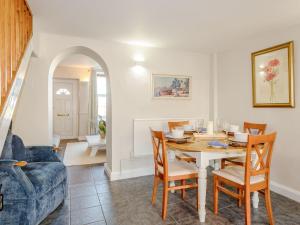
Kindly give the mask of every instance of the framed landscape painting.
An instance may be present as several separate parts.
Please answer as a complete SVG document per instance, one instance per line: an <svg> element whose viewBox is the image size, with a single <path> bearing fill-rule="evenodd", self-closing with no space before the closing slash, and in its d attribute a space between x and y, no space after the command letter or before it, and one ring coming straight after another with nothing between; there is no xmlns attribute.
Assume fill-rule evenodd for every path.
<svg viewBox="0 0 300 225"><path fill-rule="evenodd" d="M190 99L191 97L191 76L175 75L153 74L152 75L152 97L155 99Z"/></svg>
<svg viewBox="0 0 300 225"><path fill-rule="evenodd" d="M252 70L253 92L253 107L294 107L294 98L293 63L293 42L289 42L256 52L252 53Z"/></svg>

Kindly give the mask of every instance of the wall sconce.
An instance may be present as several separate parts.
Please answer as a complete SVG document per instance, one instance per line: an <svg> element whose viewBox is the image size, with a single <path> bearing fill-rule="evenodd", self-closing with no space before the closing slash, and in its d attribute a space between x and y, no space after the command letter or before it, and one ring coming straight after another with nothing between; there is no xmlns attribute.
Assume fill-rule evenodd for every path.
<svg viewBox="0 0 300 225"><path fill-rule="evenodd" d="M144 62L136 62L138 61L134 62L134 66L137 66L144 67Z"/></svg>
<svg viewBox="0 0 300 225"><path fill-rule="evenodd" d="M146 70L142 63L140 62L135 62L135 64L132 68L132 70L135 74L139 75L145 73L146 71Z"/></svg>
<svg viewBox="0 0 300 225"><path fill-rule="evenodd" d="M140 53L136 53L133 58L134 61L137 62L144 62L145 60L144 55L143 55Z"/></svg>
<svg viewBox="0 0 300 225"><path fill-rule="evenodd" d="M136 53L133 58L134 62L134 66L132 68L132 72L133 70L134 74L139 75L143 74L147 71L146 70L144 66L145 59L143 55L139 53Z"/></svg>

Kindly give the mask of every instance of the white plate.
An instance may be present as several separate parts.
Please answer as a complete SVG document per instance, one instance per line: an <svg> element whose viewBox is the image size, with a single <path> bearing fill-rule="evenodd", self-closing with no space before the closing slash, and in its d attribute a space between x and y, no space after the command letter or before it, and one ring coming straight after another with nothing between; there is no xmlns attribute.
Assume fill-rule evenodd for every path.
<svg viewBox="0 0 300 225"><path fill-rule="evenodd" d="M212 145L208 145L208 147L216 148L221 149L219 148L224 148L224 149L226 148L222 146Z"/></svg>
<svg viewBox="0 0 300 225"><path fill-rule="evenodd" d="M245 143L246 144L248 142L243 142L235 139L231 139L230 141L240 143Z"/></svg>
<svg viewBox="0 0 300 225"><path fill-rule="evenodd" d="M185 139L190 138L186 136L178 137L174 137L171 135L165 135L166 138L174 139L178 140L179 139Z"/></svg>

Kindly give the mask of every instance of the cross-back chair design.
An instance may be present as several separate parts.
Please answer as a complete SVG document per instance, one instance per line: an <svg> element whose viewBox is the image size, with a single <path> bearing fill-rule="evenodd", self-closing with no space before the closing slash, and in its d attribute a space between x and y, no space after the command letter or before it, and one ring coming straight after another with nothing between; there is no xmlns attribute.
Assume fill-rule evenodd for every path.
<svg viewBox="0 0 300 225"><path fill-rule="evenodd" d="M265 132L267 125L267 124L252 123L248 122L244 122L244 132L247 133L255 135L263 135ZM245 158L243 157L240 157L236 158L230 158L222 159L221 162L221 168L224 168L228 163L228 165L232 165L245 166Z"/></svg>
<svg viewBox="0 0 300 225"><path fill-rule="evenodd" d="M186 125L189 125L189 121L169 121L168 123L169 131L171 132L174 128L179 127Z"/></svg>
<svg viewBox="0 0 300 225"><path fill-rule="evenodd" d="M273 225L274 221L272 211L270 192L270 169L273 150L273 146L276 136L276 132L268 135L259 135L257 136L249 135L246 153L246 162L245 167L231 166L225 168L217 171L213 171L214 177L214 213L218 214L218 193L221 191L235 198L240 202L244 202L245 206L245 225L251 225L251 210L250 193L258 191L265 195L266 206L270 224ZM224 184L237 188L239 191L236 193L224 187ZM256 162L251 159L253 151L257 154L257 158Z"/></svg>
<svg viewBox="0 0 300 225"><path fill-rule="evenodd" d="M183 161L196 163L196 158L186 153L178 153L178 152L175 154L177 159ZM189 121L170 121L168 122L169 132L172 132L173 129L177 127L180 127L185 125L189 125Z"/></svg>
<svg viewBox="0 0 300 225"><path fill-rule="evenodd" d="M244 132L255 135L263 135L265 132L267 125L268 124L262 124L254 123L244 122Z"/></svg>
<svg viewBox="0 0 300 225"><path fill-rule="evenodd" d="M169 163L167 156L166 140L162 131L155 131L150 128L152 140L155 171L152 198L152 204L155 204L158 185L159 185L159 181L163 183L163 196L162 213L162 217L165 221L167 213L168 192L172 190L181 190L181 196L183 200L185 197L185 190L191 188L197 188L197 209L198 207L198 174L196 169L190 164L186 162L178 161L173 161ZM169 186L169 181L180 181L181 185ZM186 182L187 179L191 179L195 182L188 184Z"/></svg>

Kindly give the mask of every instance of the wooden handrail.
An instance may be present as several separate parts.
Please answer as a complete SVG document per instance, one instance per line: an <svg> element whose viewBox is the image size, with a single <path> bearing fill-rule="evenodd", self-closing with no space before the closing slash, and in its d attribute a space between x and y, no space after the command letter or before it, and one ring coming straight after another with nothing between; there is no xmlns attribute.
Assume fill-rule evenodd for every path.
<svg viewBox="0 0 300 225"><path fill-rule="evenodd" d="M1 96L0 101L0 113L1 113L6 100L14 80L28 43L30 41L32 34L32 14L26 0L0 0L0 78L0 92Z"/></svg>

